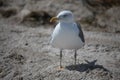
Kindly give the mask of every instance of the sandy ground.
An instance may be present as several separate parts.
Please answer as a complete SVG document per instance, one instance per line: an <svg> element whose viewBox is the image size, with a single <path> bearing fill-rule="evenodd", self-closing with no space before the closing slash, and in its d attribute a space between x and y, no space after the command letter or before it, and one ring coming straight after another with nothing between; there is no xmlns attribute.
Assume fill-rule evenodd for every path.
<svg viewBox="0 0 120 80"><path fill-rule="evenodd" d="M13 18L9 18L5 19L3 17L0 21L0 80L120 80L120 34L118 33L112 33L97 31L89 31L85 28L83 28L84 33L86 42L85 46L81 49L78 50L77 65L74 65L74 51L72 50L64 50L63 53L63 58L62 63L64 67L64 69L63 70L59 70L57 69L59 65L59 49L54 48L50 45L49 44L49 39L52 32L54 28L53 29L53 24L41 25L35 25L35 27L28 25L27 26L21 23L18 24L17 21L13 20ZM76 17L80 14L76 12ZM65 8L69 7L66 4ZM73 10L76 10L76 7L74 7ZM45 2L43 1L40 3L42 4ZM32 5L35 2L33 1ZM74 5L77 4L76 2ZM48 5L49 6L50 2Z"/></svg>

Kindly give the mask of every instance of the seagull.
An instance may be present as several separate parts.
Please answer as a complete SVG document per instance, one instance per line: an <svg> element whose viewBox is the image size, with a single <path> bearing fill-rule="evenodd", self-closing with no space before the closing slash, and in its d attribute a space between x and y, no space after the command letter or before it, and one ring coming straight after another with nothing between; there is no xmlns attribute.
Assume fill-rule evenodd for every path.
<svg viewBox="0 0 120 80"><path fill-rule="evenodd" d="M61 70L63 68L61 63L62 61L62 53L63 49L67 49L74 50L74 54L75 64L76 66L77 54L77 50L83 47L85 43L84 35L82 30L80 24L76 23L74 19L74 16L72 12L68 10L63 10L65 11L61 11L56 17L52 17L50 20L50 22L54 22L57 21L58 23L55 27L55 28L51 36L50 43L52 46L60 49L60 66Z"/></svg>

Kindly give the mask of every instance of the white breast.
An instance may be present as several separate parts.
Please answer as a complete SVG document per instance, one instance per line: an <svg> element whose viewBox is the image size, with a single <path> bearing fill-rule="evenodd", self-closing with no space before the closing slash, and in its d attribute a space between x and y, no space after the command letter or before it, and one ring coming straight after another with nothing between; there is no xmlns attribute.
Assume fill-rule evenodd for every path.
<svg viewBox="0 0 120 80"><path fill-rule="evenodd" d="M81 40L79 36L79 29L77 27L76 23L68 23L70 24L66 23L58 23L56 27L55 26L55 30L54 30L52 35L51 44L55 47L63 49L77 49L81 48L84 44Z"/></svg>

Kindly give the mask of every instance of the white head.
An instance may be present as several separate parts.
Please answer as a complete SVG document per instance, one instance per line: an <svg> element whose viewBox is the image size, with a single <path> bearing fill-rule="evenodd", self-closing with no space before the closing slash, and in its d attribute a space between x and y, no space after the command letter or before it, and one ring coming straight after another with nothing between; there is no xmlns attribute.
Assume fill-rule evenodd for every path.
<svg viewBox="0 0 120 80"><path fill-rule="evenodd" d="M51 22L58 20L60 22L66 22L64 23L74 22L74 17L71 11L65 10L63 11L61 11L57 16L52 18L50 21Z"/></svg>

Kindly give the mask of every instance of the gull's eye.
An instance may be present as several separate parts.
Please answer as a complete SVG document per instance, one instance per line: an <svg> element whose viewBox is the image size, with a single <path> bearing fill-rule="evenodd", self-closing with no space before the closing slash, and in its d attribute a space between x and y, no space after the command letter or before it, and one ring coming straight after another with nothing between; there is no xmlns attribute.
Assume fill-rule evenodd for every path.
<svg viewBox="0 0 120 80"><path fill-rule="evenodd" d="M66 14L64 15L63 16L63 17L67 17L69 15Z"/></svg>

